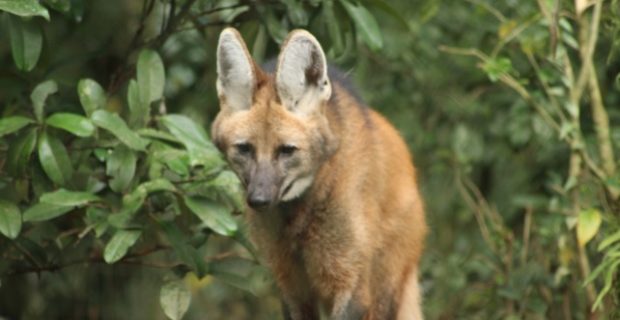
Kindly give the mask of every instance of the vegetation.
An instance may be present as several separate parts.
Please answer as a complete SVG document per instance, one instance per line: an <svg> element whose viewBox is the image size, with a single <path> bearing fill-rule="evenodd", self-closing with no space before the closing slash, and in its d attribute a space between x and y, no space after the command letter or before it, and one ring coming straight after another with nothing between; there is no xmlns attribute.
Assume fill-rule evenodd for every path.
<svg viewBox="0 0 620 320"><path fill-rule="evenodd" d="M431 229L421 271L425 310L428 319L615 319L620 317L620 167L620 4L617 0L457 1L417 0L217 0L87 1L83 0L0 0L0 261L0 316L12 319L70 318L83 319L279 319L280 307L275 286L245 234L242 215L243 199L240 184L210 141L206 129L218 110L215 88L215 48L220 30L229 24L240 29L257 62L272 58L289 29L306 28L316 35L333 63L352 76L364 100L392 120L409 143L418 169Z"/></svg>

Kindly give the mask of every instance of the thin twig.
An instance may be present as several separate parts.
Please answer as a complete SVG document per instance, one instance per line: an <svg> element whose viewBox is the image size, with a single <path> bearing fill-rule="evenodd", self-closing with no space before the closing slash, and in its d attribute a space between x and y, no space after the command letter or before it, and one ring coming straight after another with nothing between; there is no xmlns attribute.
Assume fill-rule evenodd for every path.
<svg viewBox="0 0 620 320"><path fill-rule="evenodd" d="M38 273L46 271L51 272L57 271L68 267L82 264L95 263L104 263L103 257L99 255L79 259L75 260L62 264L57 264L41 265L37 263L36 267L31 267L16 269L10 271L2 276L7 276L23 274L30 273ZM124 263L126 260L146 256L159 251L171 249L167 246L157 245L157 246L144 250L140 252L132 253L128 254L116 263Z"/></svg>
<svg viewBox="0 0 620 320"><path fill-rule="evenodd" d="M195 17L199 17L207 15L230 9L234 9L246 6L250 6L246 3L237 3L237 4L219 7L213 8L208 10L202 11L193 15Z"/></svg>
<svg viewBox="0 0 620 320"><path fill-rule="evenodd" d="M523 248L521 254L521 263L524 267L526 265L529 247L529 243L531 231L532 219L533 211L532 207L528 206L525 210L524 224L523 233Z"/></svg>

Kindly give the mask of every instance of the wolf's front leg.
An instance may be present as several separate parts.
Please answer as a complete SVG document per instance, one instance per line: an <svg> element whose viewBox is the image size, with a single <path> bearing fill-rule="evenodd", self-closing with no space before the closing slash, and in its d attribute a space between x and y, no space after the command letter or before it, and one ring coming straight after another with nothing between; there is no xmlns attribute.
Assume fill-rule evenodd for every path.
<svg viewBox="0 0 620 320"><path fill-rule="evenodd" d="M305 299L298 297L293 298L292 296L288 295L284 295L284 298L282 300L282 309L283 315L285 320L320 320L319 311L316 304L309 298Z"/></svg>
<svg viewBox="0 0 620 320"><path fill-rule="evenodd" d="M336 295L332 309L329 319L332 320L360 320L364 319L368 312L367 304L363 302L363 300L359 294L353 294L352 291L346 291Z"/></svg>

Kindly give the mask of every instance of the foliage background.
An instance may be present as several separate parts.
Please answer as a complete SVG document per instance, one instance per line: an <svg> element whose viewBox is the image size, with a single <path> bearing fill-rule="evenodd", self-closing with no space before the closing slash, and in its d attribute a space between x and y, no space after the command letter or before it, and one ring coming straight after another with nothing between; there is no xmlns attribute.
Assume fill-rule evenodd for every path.
<svg viewBox="0 0 620 320"><path fill-rule="evenodd" d="M293 28L306 28L316 35L333 63L351 75L364 99L396 125L411 147L419 173L431 229L422 269L425 315L430 319L613 319L619 317L618 267L620 262L618 147L620 143L619 13L618 1L545 0L511 1L360 0L257 1L149 0L141 1L26 0L0 2L0 129L0 316L9 319L162 319L184 315L186 319L279 319L278 295L265 270L258 265L243 235L239 186L199 128L207 128L218 109L215 91L215 49L220 28L231 25L240 29L257 62L276 56L281 39ZM113 114L120 114L130 133L120 130ZM15 9L14 3L22 3L35 11ZM66 113L54 122L50 115Z"/></svg>

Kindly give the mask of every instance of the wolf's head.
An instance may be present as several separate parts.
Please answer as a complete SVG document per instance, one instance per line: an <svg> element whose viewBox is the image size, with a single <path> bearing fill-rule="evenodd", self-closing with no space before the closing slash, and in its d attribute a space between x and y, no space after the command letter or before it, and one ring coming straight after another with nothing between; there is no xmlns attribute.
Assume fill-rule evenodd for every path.
<svg viewBox="0 0 620 320"><path fill-rule="evenodd" d="M217 50L217 87L220 103L220 111L212 127L212 137L246 187L247 201L250 207L260 210L301 197L312 185L317 171L325 160L336 150L337 144L327 117L328 102L332 93L332 87L328 77L325 55L318 41L308 32L301 30L292 31L283 43L274 75L267 74L253 61L241 36L235 29L229 28L221 32Z"/></svg>

